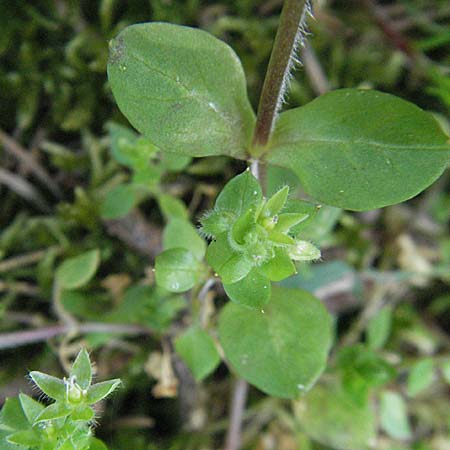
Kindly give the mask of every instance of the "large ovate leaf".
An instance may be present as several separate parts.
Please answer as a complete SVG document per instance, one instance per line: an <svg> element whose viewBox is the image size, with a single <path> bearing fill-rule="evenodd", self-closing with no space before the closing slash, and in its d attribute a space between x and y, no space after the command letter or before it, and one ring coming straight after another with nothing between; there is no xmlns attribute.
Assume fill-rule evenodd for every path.
<svg viewBox="0 0 450 450"><path fill-rule="evenodd" d="M418 194L440 176L450 160L450 148L447 137L432 116L411 103L388 94L368 90L344 89L331 92L320 97L303 107L283 112L278 119L266 158L270 163L291 169L297 174L305 190L314 198L327 204L351 210L368 210L404 201Z"/></svg>
<svg viewBox="0 0 450 450"><path fill-rule="evenodd" d="M269 395L285 398L296 398L311 387L325 367L331 340L330 317L321 302L305 291L277 287L272 289L271 301L265 306L263 311L252 309L230 302L223 308L219 321L219 336L226 358L239 375Z"/></svg>
<svg viewBox="0 0 450 450"><path fill-rule="evenodd" d="M244 157L249 143L254 122L254 115L247 97L245 76L239 59L228 45L202 30L172 24L155 22L128 26L110 44L110 56L108 64L108 76L112 90L119 107L134 127L146 136L162 150L191 156L226 155Z"/></svg>

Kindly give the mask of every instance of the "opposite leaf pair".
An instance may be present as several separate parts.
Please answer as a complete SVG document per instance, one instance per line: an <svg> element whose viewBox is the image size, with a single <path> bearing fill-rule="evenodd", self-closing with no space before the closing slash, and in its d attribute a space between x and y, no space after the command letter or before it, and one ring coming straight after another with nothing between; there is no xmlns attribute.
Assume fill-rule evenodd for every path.
<svg viewBox="0 0 450 450"><path fill-rule="evenodd" d="M206 257L208 262L221 278L227 295L234 301L252 307L262 307L269 301L271 293L271 281L280 281L295 273L296 269L293 261L308 261L320 258L320 252L313 244L296 238L295 227L310 217L301 203L299 208L291 207L287 212L283 212L288 199L289 188L285 186L267 200L263 198L259 183L248 170L230 181L225 187L217 199L214 209L202 218L202 231L206 236L214 238L207 250Z"/></svg>

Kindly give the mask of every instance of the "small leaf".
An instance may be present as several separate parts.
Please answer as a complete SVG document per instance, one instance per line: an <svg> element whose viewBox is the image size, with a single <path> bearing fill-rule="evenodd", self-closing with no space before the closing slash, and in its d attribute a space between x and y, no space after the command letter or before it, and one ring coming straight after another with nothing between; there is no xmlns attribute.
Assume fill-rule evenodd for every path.
<svg viewBox="0 0 450 450"><path fill-rule="evenodd" d="M23 411L28 421L31 425L34 424L36 418L45 408L45 406L33 399L27 395L20 393L19 396L19 400Z"/></svg>
<svg viewBox="0 0 450 450"><path fill-rule="evenodd" d="M405 403L401 395L396 392L390 391L385 391L381 394L380 413L380 424L382 429L392 438L402 440L406 440L411 438L411 429L409 423L407 411Z"/></svg>
<svg viewBox="0 0 450 450"><path fill-rule="evenodd" d="M70 414L71 410L67 405L59 401L55 402L47 407L36 417L35 422L36 423L48 421L66 417Z"/></svg>
<svg viewBox="0 0 450 450"><path fill-rule="evenodd" d="M40 438L36 431L29 429L31 430L26 430L18 431L12 434L7 436L7 441L13 444L27 446L27 448L36 448L36 444L40 441Z"/></svg>
<svg viewBox="0 0 450 450"><path fill-rule="evenodd" d="M193 326L175 340L175 347L176 351L187 365L193 374L196 380L200 381L213 372L220 362L220 356L213 340L205 330L197 326Z"/></svg>
<svg viewBox="0 0 450 450"><path fill-rule="evenodd" d="M440 176L448 164L450 152L448 138L433 117L413 104L388 94L370 90L342 89L325 94L303 107L281 113L275 127L267 155L268 162L293 170L299 178L305 190L315 199L330 205L353 210L368 210L401 202L417 195Z"/></svg>
<svg viewBox="0 0 450 450"><path fill-rule="evenodd" d="M110 43L110 55L108 65L108 76L112 91L121 110L135 128L145 135L162 150L190 156L226 155L244 158L250 140L254 122L254 115L246 94L246 81L240 60L229 46L202 30L172 24L155 22L133 25L126 28Z"/></svg>
<svg viewBox="0 0 450 450"><path fill-rule="evenodd" d="M243 214L237 219L232 227L232 231L231 233L232 237L239 245L243 245L245 242L245 237L249 232L255 225L255 211L252 207Z"/></svg>
<svg viewBox="0 0 450 450"><path fill-rule="evenodd" d="M60 379L44 373L36 371L32 371L29 375L35 384L49 397L56 400L62 401L66 401L66 384Z"/></svg>
<svg viewBox="0 0 450 450"><path fill-rule="evenodd" d="M164 250L175 248L183 248L190 251L198 260L203 259L206 249L206 243L199 235L196 229L192 225L191 223L184 219L173 219L165 226L163 233L163 246Z"/></svg>
<svg viewBox="0 0 450 450"><path fill-rule="evenodd" d="M58 268L56 272L56 278L61 287L65 289L75 289L83 286L88 283L95 273L100 262L100 253L98 249L95 249L84 253L76 257L65 260Z"/></svg>
<svg viewBox="0 0 450 450"><path fill-rule="evenodd" d="M100 214L103 219L114 219L126 216L136 205L138 200L136 188L133 184L123 184L115 187L109 191L101 204L101 208Z"/></svg>
<svg viewBox="0 0 450 450"><path fill-rule="evenodd" d="M181 248L173 248L165 251L157 256L155 262L155 269L156 281L159 286L163 287L171 292L184 292L190 289L199 281L201 276L202 266L196 257L188 250Z"/></svg>
<svg viewBox="0 0 450 450"><path fill-rule="evenodd" d="M118 388L121 383L121 379L114 379L94 384L89 388L86 400L89 404L93 404L105 398L111 394L114 390Z"/></svg>
<svg viewBox="0 0 450 450"><path fill-rule="evenodd" d="M368 344L371 349L376 350L382 348L388 340L391 329L392 317L392 307L386 306L379 311L378 314L371 319L368 325L367 332L367 336Z"/></svg>
<svg viewBox="0 0 450 450"><path fill-rule="evenodd" d="M71 419L75 421L81 421L88 422L90 421L94 418L95 414L91 407L87 405L81 405L72 410L71 415Z"/></svg>
<svg viewBox="0 0 450 450"><path fill-rule="evenodd" d="M407 387L407 391L409 396L413 397L420 393L432 384L434 377L434 364L432 358L425 358L414 365L411 370L408 377Z"/></svg>
<svg viewBox="0 0 450 450"><path fill-rule="evenodd" d="M101 441L97 438L93 437L92 439L91 437L90 443L89 450L108 450L107 446Z"/></svg>
<svg viewBox="0 0 450 450"><path fill-rule="evenodd" d="M168 194L160 194L158 197L159 206L167 222L173 219L183 219L187 220L189 217L188 212L184 203L179 199Z"/></svg>
<svg viewBox="0 0 450 450"><path fill-rule="evenodd" d="M127 127L118 124L113 122L109 122L106 127L109 133L111 143L110 147L112 155L119 163L132 167L132 159L128 153L129 152L124 151L124 147L128 146L132 146L138 139L138 135L134 131Z"/></svg>
<svg viewBox="0 0 450 450"><path fill-rule="evenodd" d="M230 244L226 233L218 236L216 240L209 245L206 254L207 261L211 266L221 277L223 283L229 284L237 282L246 276L250 271L252 267L252 262L241 253L234 251Z"/></svg>
<svg viewBox="0 0 450 450"><path fill-rule="evenodd" d="M83 348L78 354L72 366L70 374L71 376L75 376L76 383L83 389L88 389L91 383L92 379L92 368L88 352Z"/></svg>
<svg viewBox="0 0 450 450"><path fill-rule="evenodd" d="M255 267L248 275L236 283L223 285L225 291L232 301L252 308L256 308L260 309L268 303L271 295L271 284L268 278L259 273Z"/></svg>
<svg viewBox="0 0 450 450"><path fill-rule="evenodd" d="M234 213L226 211L219 211L213 210L208 212L202 217L200 221L202 225L201 230L204 235L211 238L217 238L221 234L231 230L233 224L236 220L236 216Z"/></svg>
<svg viewBox="0 0 450 450"><path fill-rule="evenodd" d="M265 276L272 281L280 281L288 277L296 272L296 269L290 258L287 254L286 250L279 248L275 248L275 256L267 262L263 264L259 267L259 271Z"/></svg>
<svg viewBox="0 0 450 450"><path fill-rule="evenodd" d="M295 244L295 240L291 237L287 235L276 230L273 230L268 233L268 239L275 245L286 247L287 246L291 246Z"/></svg>
<svg viewBox="0 0 450 450"><path fill-rule="evenodd" d="M227 183L217 198L215 204L215 209L219 211L228 211L233 212L236 216L240 216L252 207L258 208L262 201L262 192L259 183L249 170L247 170L235 177Z"/></svg>
<svg viewBox="0 0 450 450"><path fill-rule="evenodd" d="M0 412L0 429L6 430L8 431L21 430L29 428L29 424L26 416L24 412L21 404L18 398L7 398Z"/></svg>
<svg viewBox="0 0 450 450"><path fill-rule="evenodd" d="M289 186L285 186L277 192L270 198L266 202L260 214L261 217L271 217L279 213L283 208L287 200L289 192Z"/></svg>
<svg viewBox="0 0 450 450"><path fill-rule="evenodd" d="M262 311L252 309L230 302L223 308L219 320L219 337L227 359L239 375L269 395L285 398L294 398L311 388L325 367L331 340L330 317L321 302L305 291L273 287L271 300Z"/></svg>

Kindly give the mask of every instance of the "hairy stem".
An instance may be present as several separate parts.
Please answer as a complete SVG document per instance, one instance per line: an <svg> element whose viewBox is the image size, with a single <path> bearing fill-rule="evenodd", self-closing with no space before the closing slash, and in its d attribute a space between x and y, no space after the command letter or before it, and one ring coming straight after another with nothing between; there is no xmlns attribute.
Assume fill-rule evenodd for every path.
<svg viewBox="0 0 450 450"><path fill-rule="evenodd" d="M278 110L282 102L285 91L287 87L290 72L293 66L296 47L302 36L302 23L309 5L308 0L286 0L281 13L280 21L263 86L258 109L258 113L253 138L253 150L256 155L259 154L268 142L270 137Z"/></svg>

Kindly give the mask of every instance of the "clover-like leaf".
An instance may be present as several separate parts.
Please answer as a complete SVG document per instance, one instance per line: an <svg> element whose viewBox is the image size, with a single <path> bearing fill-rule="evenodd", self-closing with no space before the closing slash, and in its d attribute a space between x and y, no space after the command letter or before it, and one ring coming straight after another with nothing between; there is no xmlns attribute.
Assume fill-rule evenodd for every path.
<svg viewBox="0 0 450 450"><path fill-rule="evenodd" d="M324 369L331 341L330 317L321 302L303 290L273 287L271 300L262 311L245 307L230 301L223 309L219 319L219 337L227 359L238 374L249 382L270 395L285 398L295 398L310 388Z"/></svg>
<svg viewBox="0 0 450 450"><path fill-rule="evenodd" d="M202 266L198 259L188 250L181 248L173 248L163 252L156 257L155 264L155 269L156 281L159 286L163 287L171 292L184 292L190 289L200 280L202 273Z"/></svg>
<svg viewBox="0 0 450 450"><path fill-rule="evenodd" d="M75 377L76 383L83 389L88 389L91 384L92 378L92 367L88 352L83 348L78 354L72 366L71 370L70 375Z"/></svg>
<svg viewBox="0 0 450 450"><path fill-rule="evenodd" d="M293 170L299 178L305 190L315 199L330 205L353 210L368 210L404 201L418 194L440 176L450 161L450 147L447 137L433 117L413 104L391 95L371 90L343 89L325 94L303 107L289 110L280 114L266 156L269 162Z"/></svg>
<svg viewBox="0 0 450 450"><path fill-rule="evenodd" d="M72 258L65 260L58 268L56 272L56 278L60 286L65 289L75 289L83 286L88 283L90 279L94 276L100 262L100 253L98 249L94 249Z"/></svg>
<svg viewBox="0 0 450 450"><path fill-rule="evenodd" d="M187 365L193 374L195 379L199 381L203 379L211 373L217 366L220 362L220 356L213 340L207 332L198 326L193 326L175 340L175 347L176 351Z"/></svg>
<svg viewBox="0 0 450 450"><path fill-rule="evenodd" d="M94 404L110 395L111 393L119 387L121 383L121 379L114 379L94 384L89 389L87 395L86 400L88 404Z"/></svg>
<svg viewBox="0 0 450 450"><path fill-rule="evenodd" d="M50 375L37 371L32 371L29 375L35 384L50 398L64 402L66 399L66 384L60 379Z"/></svg>
<svg viewBox="0 0 450 450"><path fill-rule="evenodd" d="M248 147L254 123L254 114L247 98L245 76L239 59L231 48L205 31L172 24L155 22L133 25L126 28L110 43L110 55L108 65L108 76L112 90L119 107L134 127L146 136L162 150L190 156L225 155L243 158Z"/></svg>

